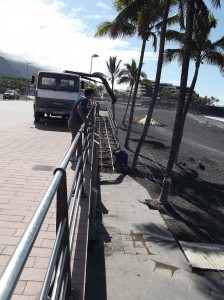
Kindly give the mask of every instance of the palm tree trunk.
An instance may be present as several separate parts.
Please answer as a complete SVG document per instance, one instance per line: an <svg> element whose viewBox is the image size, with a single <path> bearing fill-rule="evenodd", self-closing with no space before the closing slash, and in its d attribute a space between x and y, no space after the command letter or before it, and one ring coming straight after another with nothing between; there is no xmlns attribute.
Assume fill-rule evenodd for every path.
<svg viewBox="0 0 224 300"><path fill-rule="evenodd" d="M168 198L171 181L172 171L175 160L176 154L177 149L180 143L183 129L182 124L183 113L185 101L187 83L189 66L191 46L193 26L194 12L194 0L188 0L187 3L186 31L185 34L185 43L184 48L185 48L183 60L182 65L181 79L180 84L180 89L177 107L176 117L175 120L170 152L167 165L166 172L163 183L161 193L158 201L164 204L168 202Z"/></svg>
<svg viewBox="0 0 224 300"><path fill-rule="evenodd" d="M189 92L184 108L182 122L182 133L180 141L180 143L177 148L177 151L175 161L176 163L178 160L178 158L181 144L183 132L186 118L187 113L189 109L190 105L192 101L192 98L193 94L197 79L200 65L200 61L199 60L196 64L194 75Z"/></svg>
<svg viewBox="0 0 224 300"><path fill-rule="evenodd" d="M155 83L153 94L150 103L147 115L146 120L141 137L140 138L138 144L136 148L134 157L132 165L133 168L136 168L139 154L144 141L147 135L148 131L151 121L153 110L156 102L159 89L161 74L163 63L163 58L165 43L165 36L167 24L167 19L168 17L171 0L166 0L166 5L164 10L162 28L161 26L160 43L159 54L157 68Z"/></svg>
<svg viewBox="0 0 224 300"><path fill-rule="evenodd" d="M115 106L113 102L112 103L112 110L113 120L115 120ZM111 81L111 87L113 93L114 91L114 80L113 75Z"/></svg>
<svg viewBox="0 0 224 300"><path fill-rule="evenodd" d="M200 61L199 61L196 63L194 75L191 85L188 96L187 100L184 107L183 119L183 123L185 122L186 116L189 109L190 105L192 101L192 98L195 86L197 81L200 64Z"/></svg>
<svg viewBox="0 0 224 300"><path fill-rule="evenodd" d="M129 96L129 97L126 109L122 122L123 125L125 125L125 120L129 106L131 98L133 88L133 84L132 83L131 90Z"/></svg>
<svg viewBox="0 0 224 300"><path fill-rule="evenodd" d="M134 114L135 105L137 93L139 81L140 79L141 71L143 63L144 55L147 40L148 39L144 38L142 44L140 59L138 68L138 72L136 78L134 91L132 100L130 114L129 118L129 122L127 132L125 141L124 145L128 150L129 146L129 143L131 130Z"/></svg>
<svg viewBox="0 0 224 300"><path fill-rule="evenodd" d="M103 76L93 76L93 75L90 77L100 78L109 95L111 98L111 104L114 105L116 103L117 99L113 92L113 91L110 87L110 86L107 81ZM81 73L76 73L79 74L83 74Z"/></svg>

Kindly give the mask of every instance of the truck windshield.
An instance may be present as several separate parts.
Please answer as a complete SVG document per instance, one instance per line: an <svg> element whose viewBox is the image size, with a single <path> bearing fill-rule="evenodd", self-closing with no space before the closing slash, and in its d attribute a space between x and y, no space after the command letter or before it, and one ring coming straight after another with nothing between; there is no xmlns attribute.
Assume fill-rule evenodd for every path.
<svg viewBox="0 0 224 300"><path fill-rule="evenodd" d="M49 90L62 91L79 92L79 77L74 75L70 75L53 73L40 73L38 77L38 89L45 89Z"/></svg>

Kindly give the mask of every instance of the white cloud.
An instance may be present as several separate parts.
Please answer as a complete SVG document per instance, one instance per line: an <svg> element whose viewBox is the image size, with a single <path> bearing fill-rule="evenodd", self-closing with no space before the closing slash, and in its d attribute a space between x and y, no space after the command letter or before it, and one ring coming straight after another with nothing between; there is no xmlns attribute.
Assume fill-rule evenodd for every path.
<svg viewBox="0 0 224 300"><path fill-rule="evenodd" d="M72 11L76 14L82 11L87 11L80 7L77 8L72 8Z"/></svg>
<svg viewBox="0 0 224 300"><path fill-rule="evenodd" d="M97 20L105 18L101 15L88 15L84 17L86 18L84 19L89 19L89 20L93 19Z"/></svg>
<svg viewBox="0 0 224 300"><path fill-rule="evenodd" d="M108 9L106 10L111 10L111 7L108 6L101 2L99 2L95 5L101 8Z"/></svg>
<svg viewBox="0 0 224 300"><path fill-rule="evenodd" d="M52 0L0 0L1 13L0 22L0 34L1 38L0 49L0 53L7 53L10 58L42 66L45 69L57 70L58 71L67 69L77 71L90 72L91 55L95 53L99 55L98 59L94 57L92 71L108 74L105 62L112 56L117 56L123 63L130 62L133 57L138 63L141 49L141 40L133 39L120 39L112 40L107 37L101 38L94 38L96 27L103 21L113 19L113 9L99 1L91 10L89 4L85 6L86 1ZM206 71L200 73L200 77L208 76L202 80L201 89L198 81L196 91L211 94L218 98L223 99L222 86L222 82L213 78L213 82L211 85L211 67L208 74ZM143 69L151 80L155 78L158 53L147 51L145 52ZM179 85L180 67L173 63L166 66L164 65L161 82L169 82ZM148 42L146 50L150 49L151 42Z"/></svg>
<svg viewBox="0 0 224 300"><path fill-rule="evenodd" d="M27 0L13 1L15 0L0 0L1 9L0 28L0 34L1 38L0 51L7 54L11 58L26 62L28 61L35 65L40 65L48 69L62 70L66 69L87 72L89 72L92 53L97 53L100 57L93 60L93 72L97 71L107 73L105 61L111 56L116 56L124 62L126 62L132 58L139 59L140 52L131 48L129 42L117 39L113 40L106 37L102 38L95 38L91 27L90 30L87 25L79 16L79 12L82 8L70 9L68 14L63 13L65 6L61 1Z"/></svg>

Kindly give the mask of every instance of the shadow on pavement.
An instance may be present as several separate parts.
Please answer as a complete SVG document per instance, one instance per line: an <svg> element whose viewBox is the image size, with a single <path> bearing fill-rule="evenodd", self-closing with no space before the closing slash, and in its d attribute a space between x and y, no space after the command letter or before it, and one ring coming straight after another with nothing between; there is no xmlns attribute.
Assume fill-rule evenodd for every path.
<svg viewBox="0 0 224 300"><path fill-rule="evenodd" d="M125 176L127 175L124 174L119 175L116 179L117 180L101 180L100 184L103 185L113 185L122 183Z"/></svg>
<svg viewBox="0 0 224 300"><path fill-rule="evenodd" d="M69 132L68 126L67 124L67 120L63 120L58 118L42 118L40 123L33 124L36 129L44 131L52 131L65 132Z"/></svg>
<svg viewBox="0 0 224 300"><path fill-rule="evenodd" d="M96 237L95 241L88 241L87 260L86 276L85 295L85 299L92 300L106 300L107 298L106 278L105 255L105 247L108 245L106 244L111 242L111 238L109 234L103 224L102 220L104 214L108 214L108 210L102 202L100 196L98 200L97 206L96 217ZM101 195L101 192L98 194Z"/></svg>
<svg viewBox="0 0 224 300"><path fill-rule="evenodd" d="M97 237L95 241L89 241L88 246L87 262L86 279L86 286L85 299L92 300L107 300L106 283L105 258L105 243L111 242L111 239L103 224L100 221L97 225Z"/></svg>

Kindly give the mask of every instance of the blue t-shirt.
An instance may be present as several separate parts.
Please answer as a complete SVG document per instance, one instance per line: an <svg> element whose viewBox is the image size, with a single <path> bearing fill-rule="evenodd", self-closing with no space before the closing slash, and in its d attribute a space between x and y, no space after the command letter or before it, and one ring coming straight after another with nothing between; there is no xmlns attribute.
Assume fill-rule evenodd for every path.
<svg viewBox="0 0 224 300"><path fill-rule="evenodd" d="M78 100L74 102L71 113L69 118L69 122L77 123L82 124L83 122L83 121L79 115L77 111L77 107L80 105L82 107L84 116L86 117L88 115L89 109L89 103L88 98L87 98L83 96L78 99Z"/></svg>

